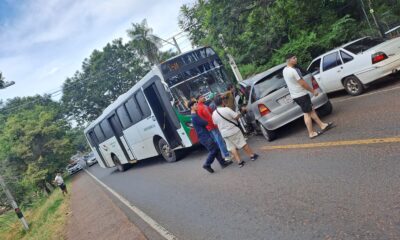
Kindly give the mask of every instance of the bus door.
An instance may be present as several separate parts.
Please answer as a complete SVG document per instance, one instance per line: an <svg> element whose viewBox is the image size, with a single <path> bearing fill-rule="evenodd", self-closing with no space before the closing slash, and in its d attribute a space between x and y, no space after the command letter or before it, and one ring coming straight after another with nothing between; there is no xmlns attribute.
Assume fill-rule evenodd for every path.
<svg viewBox="0 0 400 240"><path fill-rule="evenodd" d="M116 114L113 114L112 116L108 118L109 123L121 148L126 158L127 159L134 160L135 158L126 141L124 137L122 126Z"/></svg>
<svg viewBox="0 0 400 240"><path fill-rule="evenodd" d="M165 137L171 148L175 148L182 144L182 140L179 135L177 131L181 126L179 120L174 111L170 103L170 101L165 89L159 77L155 76L150 82L149 80L149 85L143 87L144 89L144 93L148 102L159 125L163 132Z"/></svg>
<svg viewBox="0 0 400 240"><path fill-rule="evenodd" d="M92 149L97 159L99 164L103 167L107 166L99 148L99 141L93 131L92 129L87 135L88 140L89 138L89 142L92 147Z"/></svg>

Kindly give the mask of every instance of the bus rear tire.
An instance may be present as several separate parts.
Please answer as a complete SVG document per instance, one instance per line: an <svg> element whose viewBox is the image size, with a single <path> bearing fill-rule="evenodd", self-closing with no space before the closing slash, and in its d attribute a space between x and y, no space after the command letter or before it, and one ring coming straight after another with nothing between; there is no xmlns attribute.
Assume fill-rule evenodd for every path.
<svg viewBox="0 0 400 240"><path fill-rule="evenodd" d="M160 138L158 142L158 146L159 152L162 156L167 162L175 162L177 159L175 151L172 149L171 149L169 145L164 139Z"/></svg>
<svg viewBox="0 0 400 240"><path fill-rule="evenodd" d="M119 159L116 155L113 155L112 158L119 172L123 172L126 171L127 167L127 164L122 164Z"/></svg>

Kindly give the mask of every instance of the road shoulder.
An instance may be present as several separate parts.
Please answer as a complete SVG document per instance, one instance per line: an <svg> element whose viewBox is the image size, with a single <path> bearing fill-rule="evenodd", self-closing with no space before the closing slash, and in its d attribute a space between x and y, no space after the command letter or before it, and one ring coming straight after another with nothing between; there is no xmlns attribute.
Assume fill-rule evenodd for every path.
<svg viewBox="0 0 400 240"><path fill-rule="evenodd" d="M94 239L133 239L142 240L146 239L145 235L139 230L113 202L95 182L90 176L82 172L73 178L71 190L71 213L68 220L66 230L67 239L71 239L78 240L83 239L87 240Z"/></svg>

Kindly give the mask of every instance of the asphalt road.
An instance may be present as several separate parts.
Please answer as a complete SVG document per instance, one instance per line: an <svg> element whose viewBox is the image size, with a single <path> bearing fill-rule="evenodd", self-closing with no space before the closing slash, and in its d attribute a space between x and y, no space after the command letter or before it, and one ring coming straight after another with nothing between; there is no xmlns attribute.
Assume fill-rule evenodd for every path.
<svg viewBox="0 0 400 240"><path fill-rule="evenodd" d="M255 162L248 161L242 169L232 165L222 170L214 162L215 174L209 174L201 168L206 152L202 149L192 149L185 158L173 164L169 164L157 158L140 162L124 173L120 173L113 169L103 169L96 165L90 168L91 173L150 216L180 239L241 239L400 239L400 80L393 79L370 89L366 94L356 98L340 93L331 96L335 112L324 119L334 121L338 126L315 140L308 140L303 122L299 120L279 130L280 138L270 144L260 136L254 136L248 141L254 150L262 156ZM297 144L315 143L332 142L331 146L327 147L310 146L310 148L296 148ZM391 139L389 143L367 143L362 141L370 138ZM264 147L293 145L291 149L268 150ZM336 146L348 140L355 140L350 145Z"/></svg>

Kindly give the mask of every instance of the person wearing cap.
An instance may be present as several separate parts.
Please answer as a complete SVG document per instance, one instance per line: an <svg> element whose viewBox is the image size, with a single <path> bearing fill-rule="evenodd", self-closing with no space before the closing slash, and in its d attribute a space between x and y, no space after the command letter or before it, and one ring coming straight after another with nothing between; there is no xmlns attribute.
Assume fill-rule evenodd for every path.
<svg viewBox="0 0 400 240"><path fill-rule="evenodd" d="M198 98L198 108L197 113L202 119L207 121L208 123L206 127L206 128L210 133L213 139L217 144L224 158L229 161L230 160L230 156L225 143L217 126L213 123L212 116L212 112L211 110L205 103L206 100L204 96L200 95Z"/></svg>
<svg viewBox="0 0 400 240"><path fill-rule="evenodd" d="M244 167L245 162L241 160L237 149L243 149L245 153L249 156L252 161L254 161L259 157L253 151L247 143L239 126L238 122L237 122L241 115L235 112L227 106L223 99L219 95L215 100L216 106L217 104L217 109L213 112L212 117L213 122L217 125L227 145L227 149L231 152L239 167Z"/></svg>
<svg viewBox="0 0 400 240"><path fill-rule="evenodd" d="M218 159L217 160L223 169L224 168L233 162L229 161L225 161L223 158L217 145L214 141L210 133L207 129L208 122L200 117L197 113L198 109L198 105L196 101L189 101L188 106L191 110L191 117L193 126L197 134L199 141L208 151L208 155L206 160L203 166L204 169L211 173L215 172L211 166L214 161L214 159Z"/></svg>
<svg viewBox="0 0 400 240"><path fill-rule="evenodd" d="M301 109L304 114L304 118L305 124L307 128L310 139L313 139L334 126L332 122L326 123L321 120L315 111L312 104L311 99L309 92L314 96L318 96L318 91L314 90L302 77L298 70L294 67L297 65L297 57L293 54L288 54L286 57L287 66L283 69L283 76L286 83L291 96L294 102L299 105ZM313 121L317 123L321 130L316 132L313 127Z"/></svg>

